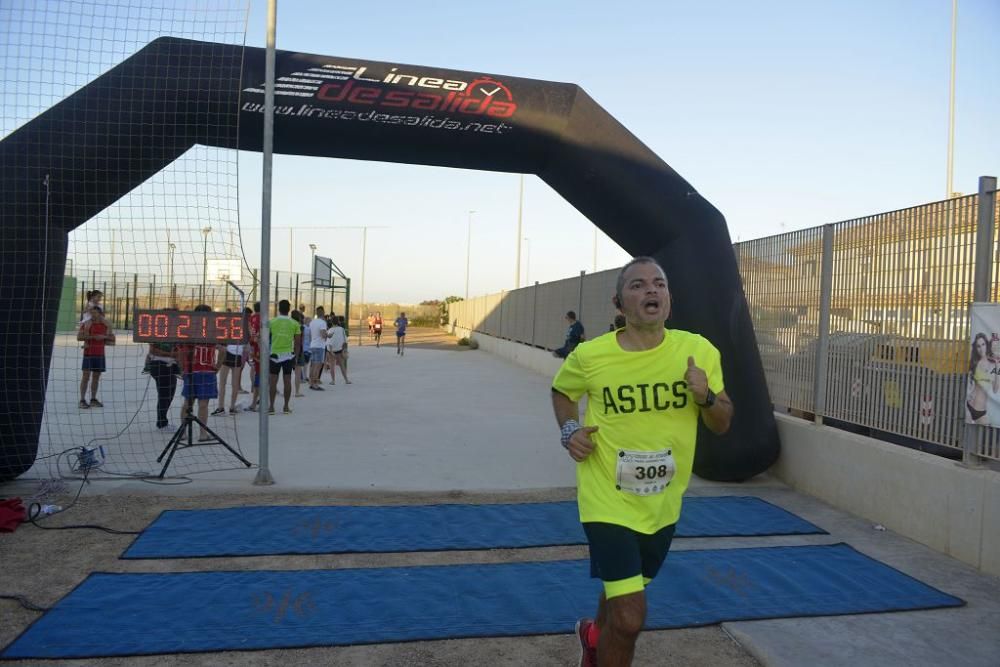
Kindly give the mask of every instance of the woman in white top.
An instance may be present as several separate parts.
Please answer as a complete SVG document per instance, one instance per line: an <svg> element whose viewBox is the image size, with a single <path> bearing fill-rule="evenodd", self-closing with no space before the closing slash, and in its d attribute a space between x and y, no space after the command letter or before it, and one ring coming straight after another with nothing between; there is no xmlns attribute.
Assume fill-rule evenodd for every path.
<svg viewBox="0 0 1000 667"><path fill-rule="evenodd" d="M220 415L225 413L225 402L227 378L232 375L230 404L229 413L234 416L237 412L236 403L241 384L242 369L244 364L243 349L243 344L226 345L224 360L218 371L219 388L218 393L218 407L211 415Z"/></svg>
<svg viewBox="0 0 1000 667"><path fill-rule="evenodd" d="M347 375L346 358L347 360L347 336L346 331L343 325L345 321L343 317L337 317L333 325L327 330L327 353L329 362L331 385L335 384L335 370L338 366L346 384L352 384Z"/></svg>

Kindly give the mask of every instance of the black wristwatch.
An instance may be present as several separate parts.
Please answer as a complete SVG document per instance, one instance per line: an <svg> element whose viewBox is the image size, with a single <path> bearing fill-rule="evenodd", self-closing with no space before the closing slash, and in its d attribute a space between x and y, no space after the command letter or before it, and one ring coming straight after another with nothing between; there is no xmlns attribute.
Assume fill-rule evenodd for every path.
<svg viewBox="0 0 1000 667"><path fill-rule="evenodd" d="M695 401L696 405L702 408L709 408L713 406L716 400L716 395L710 388L707 392L704 403L699 403Z"/></svg>

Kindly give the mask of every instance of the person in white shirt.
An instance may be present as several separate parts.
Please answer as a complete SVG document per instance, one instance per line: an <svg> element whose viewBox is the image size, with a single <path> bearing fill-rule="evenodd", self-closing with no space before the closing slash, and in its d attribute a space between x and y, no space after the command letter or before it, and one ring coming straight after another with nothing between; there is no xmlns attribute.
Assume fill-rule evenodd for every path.
<svg viewBox="0 0 1000 667"><path fill-rule="evenodd" d="M303 396L300 392L300 387L302 382L309 382L311 340L311 333L310 324L313 319L306 315L304 310L292 312L300 312L300 322L302 326L303 339L302 346L302 353L299 358L297 364L295 383L295 388L296 396Z"/></svg>
<svg viewBox="0 0 1000 667"><path fill-rule="evenodd" d="M321 375L325 359L326 349L327 329L324 317L325 312L324 307L320 306L315 309L315 316L309 324L310 346L310 364L309 389L323 391L321 384Z"/></svg>
<svg viewBox="0 0 1000 667"><path fill-rule="evenodd" d="M213 411L211 415L221 415L225 413L225 403L227 379L232 375L229 413L234 416L237 412L236 401L240 389L242 372L244 361L242 344L225 345L225 355L218 372L218 402L217 409Z"/></svg>
<svg viewBox="0 0 1000 667"><path fill-rule="evenodd" d="M103 296L103 292L99 290L89 290L86 294L87 301L83 311L81 319L78 324L79 327L88 322L92 319L92 311L96 308L100 309Z"/></svg>
<svg viewBox="0 0 1000 667"><path fill-rule="evenodd" d="M327 330L327 351L330 356L330 371L331 385L335 384L336 373L335 369L339 367L343 378L346 384L352 384L347 374L347 335L344 327L345 321L344 317L339 317L334 320L334 325Z"/></svg>

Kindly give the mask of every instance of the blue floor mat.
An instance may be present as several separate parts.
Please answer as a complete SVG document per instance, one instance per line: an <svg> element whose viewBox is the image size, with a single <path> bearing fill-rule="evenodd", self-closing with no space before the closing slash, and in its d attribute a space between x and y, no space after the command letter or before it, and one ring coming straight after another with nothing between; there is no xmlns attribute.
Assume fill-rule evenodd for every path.
<svg viewBox="0 0 1000 667"><path fill-rule="evenodd" d="M399 552L517 548L582 544L587 543L579 522L576 501L550 503L400 506L275 506L198 510L166 510L136 539L121 557L127 559L386 552ZM826 534L823 530L781 508L755 497L718 496L685 498L676 537L720 537L807 534Z"/></svg>
<svg viewBox="0 0 1000 667"><path fill-rule="evenodd" d="M576 618L593 614L600 585L589 577L588 560L337 570L92 574L4 650L2 658L75 658L383 643L434 639L571 633ZM681 551L671 553L660 575L648 589L647 629L678 628L752 619L869 613L960 606L963 601L928 586L843 544L834 545Z"/></svg>

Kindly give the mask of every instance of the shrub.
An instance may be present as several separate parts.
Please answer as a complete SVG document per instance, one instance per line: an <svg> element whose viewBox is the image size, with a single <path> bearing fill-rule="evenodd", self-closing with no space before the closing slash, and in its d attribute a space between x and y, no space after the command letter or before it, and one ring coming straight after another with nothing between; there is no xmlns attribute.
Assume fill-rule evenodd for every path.
<svg viewBox="0 0 1000 667"><path fill-rule="evenodd" d="M470 342L469 338L465 337L461 337L456 343L460 346L469 346Z"/></svg>
<svg viewBox="0 0 1000 667"><path fill-rule="evenodd" d="M469 340L468 345L471 350L475 350L479 348L479 344L477 340L473 338Z"/></svg>

